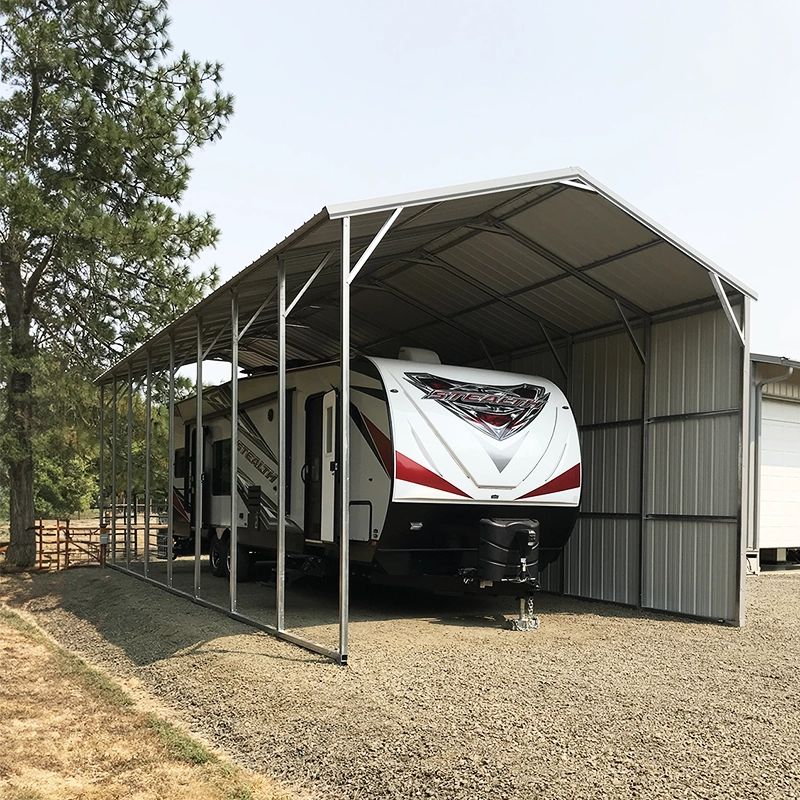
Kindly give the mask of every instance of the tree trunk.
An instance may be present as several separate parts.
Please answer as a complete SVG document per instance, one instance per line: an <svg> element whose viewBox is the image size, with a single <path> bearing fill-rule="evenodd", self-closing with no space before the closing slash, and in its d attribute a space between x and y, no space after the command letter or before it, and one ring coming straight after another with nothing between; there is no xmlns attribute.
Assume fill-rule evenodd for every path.
<svg viewBox="0 0 800 800"><path fill-rule="evenodd" d="M9 380L7 390L6 438L11 444L11 454L6 459L8 468L10 496L10 543L6 553L5 564L23 568L34 566L36 559L36 537L34 525L33 470L31 424L33 413L30 373L14 371Z"/></svg>
<svg viewBox="0 0 800 800"><path fill-rule="evenodd" d="M10 541L5 560L6 565L22 568L33 566L36 559L36 537L34 525L32 433L33 403L31 370L35 354L31 331L30 309L26 307L25 289L20 264L19 251L5 243L0 248L0 279L5 297L10 336L10 360L6 374L6 417L3 421L3 458L8 470L10 494Z"/></svg>

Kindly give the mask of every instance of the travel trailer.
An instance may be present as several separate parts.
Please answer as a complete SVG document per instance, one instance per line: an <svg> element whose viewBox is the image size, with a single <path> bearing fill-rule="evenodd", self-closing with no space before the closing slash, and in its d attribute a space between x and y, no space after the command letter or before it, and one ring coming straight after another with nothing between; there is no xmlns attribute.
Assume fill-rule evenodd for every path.
<svg viewBox="0 0 800 800"><path fill-rule="evenodd" d="M538 588L538 567L554 560L567 541L576 520L581 488L581 462L576 424L568 401L556 384L542 378L497 371L441 365L434 352L403 348L400 359L358 358L351 362L350 421L350 556L352 572L374 581L439 589L507 594ZM212 573L225 577L229 567L232 487L239 493L237 577L243 580L255 560L275 560L278 480L278 377L273 373L239 379L238 486L231 487L231 384L203 391L203 506L201 535L207 542ZM297 563L320 571L338 559L337 482L340 476L338 442L338 363L297 368L287 372L287 429L286 554ZM175 454L175 544L190 545L195 534L194 467L196 397L175 406L185 431L184 444Z"/></svg>

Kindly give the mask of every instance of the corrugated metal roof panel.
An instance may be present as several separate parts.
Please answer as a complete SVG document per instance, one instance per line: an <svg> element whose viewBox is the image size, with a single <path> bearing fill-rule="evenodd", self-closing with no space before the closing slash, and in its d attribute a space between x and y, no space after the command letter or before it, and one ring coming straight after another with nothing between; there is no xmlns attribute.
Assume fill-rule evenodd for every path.
<svg viewBox="0 0 800 800"><path fill-rule="evenodd" d="M492 355L500 355L516 348L521 349L534 344L542 340L541 330L535 320L521 312L500 303L492 304L459 317L459 321L473 329L476 341L483 341L489 348Z"/></svg>
<svg viewBox="0 0 800 800"><path fill-rule="evenodd" d="M437 310L441 314L450 315L486 302L486 293L437 265L427 265L413 264L382 281L406 295L413 297L423 304Z"/></svg>
<svg viewBox="0 0 800 800"><path fill-rule="evenodd" d="M457 268L468 272L501 293L511 292L529 287L545 279L564 274L562 270L550 263L508 236L499 233L483 232L475 235L463 242L440 251L440 257Z"/></svg>
<svg viewBox="0 0 800 800"><path fill-rule="evenodd" d="M510 226L533 240L574 267L584 266L653 240L652 232L618 208L610 204L597 195L577 189L569 189L507 220Z"/></svg>
<svg viewBox="0 0 800 800"><path fill-rule="evenodd" d="M513 300L533 312L539 314L559 327L574 333L605 324L619 322L619 315L613 301L575 278L568 278L548 284L530 292L516 296Z"/></svg>
<svg viewBox="0 0 800 800"><path fill-rule="evenodd" d="M498 295L513 293L560 274L660 238L683 255L661 268L678 270L678 280L666 280L654 291L652 252L631 263L625 257L584 277L603 281L592 289L572 278L542 286L538 298L525 298L516 304L534 314L534 308L558 331L583 332L616 320L611 300L604 293L620 293L622 301L657 311L673 307L676 299L699 300L710 296L705 279L709 271L720 275L741 293L753 293L578 168L453 187L325 209L99 379L106 382L114 374L124 377L129 368L137 375L143 374L149 351L155 370L167 368L171 336L181 359L189 359L194 348L198 313L213 332L229 315L231 289L239 291L240 321L243 325L275 288L279 260L286 265L291 300L327 251L332 260L293 312L292 319L313 324L317 304L338 307L338 265L342 224L337 215L350 214L353 262L400 204L406 206L357 279L356 287L381 276L389 280L397 265L413 261L424 253L441 251L463 280L453 279L453 300L448 302L438 273L417 270L421 283L412 290L424 304L430 278L432 297L448 313L457 313L472 305L494 306ZM409 304L368 292L357 295L352 309L372 324L381 326L385 338L414 326L420 346L436 347L429 316ZM319 326L318 339L308 342L310 360L322 360L338 348L338 326ZM474 361L484 358L479 342L483 329L465 330L464 359ZM525 245L508 235L480 232L464 225L471 222L494 226L508 224L515 235L524 234L533 244ZM526 343L507 339L504 330L495 335L514 351ZM526 338L534 329L524 312L519 334ZM217 358L230 346L220 342L208 355ZM369 343L355 331L352 345L362 348ZM264 315L276 318L274 297ZM506 302L504 314L516 319ZM482 311L474 319L487 320ZM256 362L257 351L247 361Z"/></svg>
<svg viewBox="0 0 800 800"><path fill-rule="evenodd" d="M586 274L596 279L613 291L649 311L655 311L684 304L700 298L716 296L708 272L697 269L697 264L684 254L669 245L663 243L608 264L588 270Z"/></svg>

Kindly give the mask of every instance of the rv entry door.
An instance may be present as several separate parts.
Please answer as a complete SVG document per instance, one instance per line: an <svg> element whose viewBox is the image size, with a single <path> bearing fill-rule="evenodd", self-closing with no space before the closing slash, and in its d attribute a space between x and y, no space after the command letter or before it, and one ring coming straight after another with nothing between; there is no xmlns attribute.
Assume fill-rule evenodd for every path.
<svg viewBox="0 0 800 800"><path fill-rule="evenodd" d="M323 399L321 500L321 540L327 542L334 542L335 500L336 474L337 465L336 458L337 443L336 438L336 390L331 390L324 395Z"/></svg>

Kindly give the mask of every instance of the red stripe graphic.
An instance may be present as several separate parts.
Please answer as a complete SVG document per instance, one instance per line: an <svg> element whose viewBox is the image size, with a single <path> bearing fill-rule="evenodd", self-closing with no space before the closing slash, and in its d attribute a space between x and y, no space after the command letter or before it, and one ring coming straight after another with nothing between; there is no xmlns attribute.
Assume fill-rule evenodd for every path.
<svg viewBox="0 0 800 800"><path fill-rule="evenodd" d="M572 489L579 488L581 484L581 471L580 464L576 464L575 466L561 474L534 490L516 499L519 500L539 496Z"/></svg>
<svg viewBox="0 0 800 800"><path fill-rule="evenodd" d="M388 437L373 423L362 413L362 417L378 452L383 466L389 477L392 477L392 445Z"/></svg>
<svg viewBox="0 0 800 800"><path fill-rule="evenodd" d="M189 521L189 516L185 509L183 504L182 499L179 494L177 489L173 489L173 506L183 518L187 521Z"/></svg>
<svg viewBox="0 0 800 800"><path fill-rule="evenodd" d="M396 456L396 478L463 497L471 497L453 485L440 476L397 451Z"/></svg>

